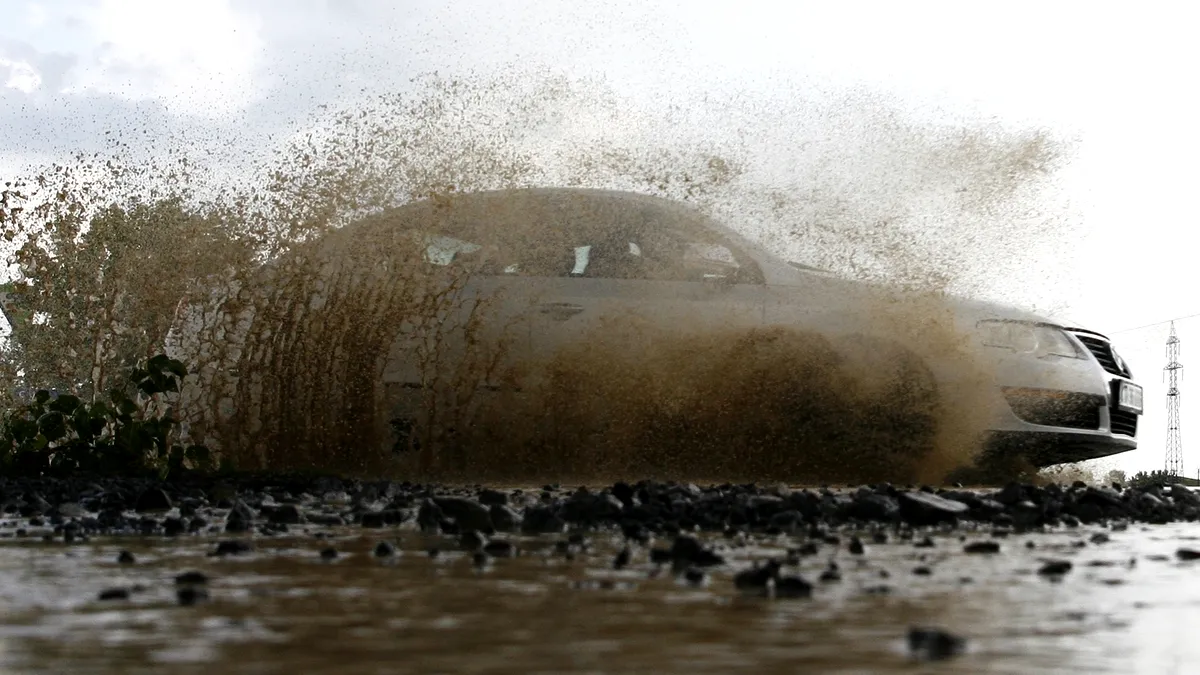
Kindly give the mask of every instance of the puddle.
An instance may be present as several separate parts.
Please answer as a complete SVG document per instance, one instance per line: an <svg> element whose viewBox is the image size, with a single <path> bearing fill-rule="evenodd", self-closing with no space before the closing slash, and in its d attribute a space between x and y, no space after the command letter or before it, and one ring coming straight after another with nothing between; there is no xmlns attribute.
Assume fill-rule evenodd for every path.
<svg viewBox="0 0 1200 675"><path fill-rule="evenodd" d="M790 544L786 538L758 540L741 548L722 538L712 539L728 562L694 585L651 563L646 549L634 547L632 564L616 572L611 563L623 544L616 534L599 533L570 560L549 544L559 538L516 538L522 554L478 567L448 539L401 528L364 535L359 528L328 529L324 541L301 533L255 540L252 554L220 558L209 556L216 540L107 538L74 545L6 538L0 546L0 599L8 610L0 635L0 664L7 672L150 673L169 665L173 672L437 673L662 672L924 672L906 651L909 626L940 626L968 639L966 653L935 665L938 673L1185 672L1200 656L1188 622L1200 608L1200 565L1174 561L1175 541L1198 532L1197 526L1180 524L1114 534L1110 543L1073 546L1091 533L1075 532L1008 536L997 555L962 555L959 534L935 536L935 548L916 548L910 540L868 545L861 557L829 544L788 570L816 583L812 599L799 600L749 598L735 591L731 576L757 559L780 554ZM191 569L207 574L209 600L180 607L174 577ZM1056 582L1034 573L1045 558L1070 560L1074 569ZM842 582L816 582L831 558L840 564ZM372 554L381 537L397 544L397 554L380 560ZM99 592L116 587L132 589L128 600L98 601ZM120 550L131 551L138 562L123 566L115 561ZM324 562L318 552L332 545L340 555Z"/></svg>

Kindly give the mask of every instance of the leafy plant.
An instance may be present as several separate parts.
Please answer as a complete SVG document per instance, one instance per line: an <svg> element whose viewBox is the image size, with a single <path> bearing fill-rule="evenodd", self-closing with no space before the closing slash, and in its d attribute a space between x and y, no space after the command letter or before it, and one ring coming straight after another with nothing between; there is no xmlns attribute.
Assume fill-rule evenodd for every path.
<svg viewBox="0 0 1200 675"><path fill-rule="evenodd" d="M180 444L180 426L170 404L177 396L187 371L183 363L159 354L131 369L126 387L111 389L106 400L98 398L90 402L70 394L53 395L46 389L37 391L31 401L8 412L0 423L0 466L5 472L29 475L60 475L78 472L106 474L157 474L161 477L192 471L213 471L216 467L213 456L205 446Z"/></svg>

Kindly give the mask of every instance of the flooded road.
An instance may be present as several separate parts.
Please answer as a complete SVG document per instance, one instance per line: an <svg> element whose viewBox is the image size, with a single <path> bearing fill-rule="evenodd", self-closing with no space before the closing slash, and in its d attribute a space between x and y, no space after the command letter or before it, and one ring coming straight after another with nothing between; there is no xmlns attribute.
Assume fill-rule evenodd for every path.
<svg viewBox="0 0 1200 675"><path fill-rule="evenodd" d="M1200 667L1200 645L1192 631L1200 611L1200 562L1178 561L1177 549L1200 546L1197 524L1133 525L1126 529L1078 528L1028 534L958 530L932 533L933 547L892 535L885 544L864 531L865 552L849 553L849 531L784 569L815 583L811 599L751 598L735 590L733 576L756 560L784 556L799 540L785 535L706 539L725 560L694 583L649 560L647 547L633 546L630 564L616 571L612 561L624 545L620 533L596 533L569 546L565 535L513 536L519 555L493 558L481 567L454 537L426 535L404 526L367 532L360 528L306 526L277 537L249 536L252 551L227 557L210 555L230 535L177 538L100 537L81 543L45 542L36 527L19 536L7 527L0 542L0 598L6 613L0 633L0 665L4 672L113 673L170 672L439 673L688 672L1186 673ZM937 663L914 660L906 636L911 626L939 627L967 639L965 653ZM1070 561L1073 569L1056 578L1037 573L1046 560ZM965 544L995 541L1001 550L989 555L963 553ZM175 577L191 570L204 574L207 584L179 585ZM817 581L834 559L842 579ZM128 589L128 598L98 599L109 589ZM185 587L199 602L183 607L177 594ZM395 554L376 556L379 541L395 543ZM121 551L132 553L134 562L117 562Z"/></svg>

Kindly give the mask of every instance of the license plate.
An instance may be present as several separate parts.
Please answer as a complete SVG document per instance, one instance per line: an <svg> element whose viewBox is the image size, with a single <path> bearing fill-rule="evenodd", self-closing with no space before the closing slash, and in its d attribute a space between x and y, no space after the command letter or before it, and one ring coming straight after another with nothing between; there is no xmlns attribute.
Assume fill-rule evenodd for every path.
<svg viewBox="0 0 1200 675"><path fill-rule="evenodd" d="M1117 404L1120 409L1139 414L1143 412L1143 390L1141 386L1125 381L1119 381L1117 392Z"/></svg>

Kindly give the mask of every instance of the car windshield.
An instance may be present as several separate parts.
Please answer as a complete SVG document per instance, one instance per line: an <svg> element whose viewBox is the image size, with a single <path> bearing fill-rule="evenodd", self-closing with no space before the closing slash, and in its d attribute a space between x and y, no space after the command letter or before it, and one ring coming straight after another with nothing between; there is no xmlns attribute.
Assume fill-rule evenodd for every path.
<svg viewBox="0 0 1200 675"><path fill-rule="evenodd" d="M762 272L748 255L705 225L701 216L653 205L609 200L599 203L585 200L533 201L521 205L464 201L443 212L432 214L435 228L420 227L425 262L436 265L466 264L482 274L512 276L567 277L685 281L723 280L734 283L762 283Z"/></svg>

